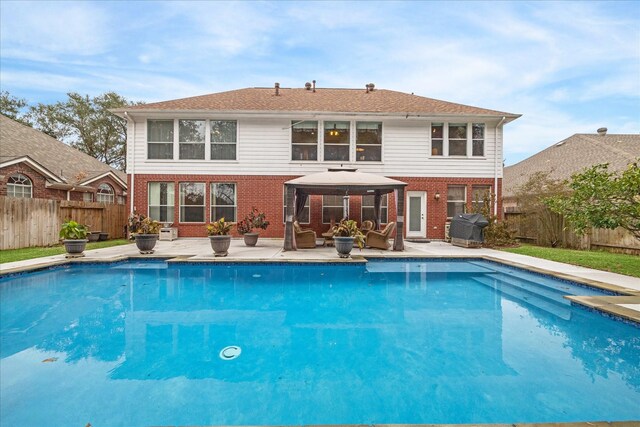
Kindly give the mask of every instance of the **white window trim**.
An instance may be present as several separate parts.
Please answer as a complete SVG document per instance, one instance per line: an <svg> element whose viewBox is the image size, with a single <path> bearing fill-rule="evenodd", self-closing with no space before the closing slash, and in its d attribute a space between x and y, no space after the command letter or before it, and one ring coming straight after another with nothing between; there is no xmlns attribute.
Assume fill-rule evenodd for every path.
<svg viewBox="0 0 640 427"><path fill-rule="evenodd" d="M206 130L207 128L206 135L207 146L205 149L205 155L207 160L213 162L222 162L229 163L238 162L239 158L239 149L238 151L239 144L240 124L240 120L228 119L207 119ZM211 159L211 147L213 144L211 141L211 134L210 130L212 121L232 121L236 123L236 143L220 143L218 142L214 144L219 144L236 145L236 159Z"/></svg>
<svg viewBox="0 0 640 427"><path fill-rule="evenodd" d="M378 165L384 163L385 131L385 124L383 120L353 120L353 128L352 147L353 157L350 156L355 164L371 164ZM357 123L381 123L380 146L380 160L376 161L372 160L360 161L357 158L357 149L358 145L357 140ZM379 144L360 144L363 145L377 146Z"/></svg>
<svg viewBox="0 0 640 427"><path fill-rule="evenodd" d="M206 223L207 216L206 215L206 182L198 182L184 181L182 182L178 182L178 215L179 223L184 224L202 224ZM203 184L203 195L204 199L203 201L204 205L181 205L181 195L182 193L181 188L182 184ZM203 211L203 221L192 222L184 221L182 219L182 206L188 207L192 207L201 206ZM175 213L174 216L175 219Z"/></svg>
<svg viewBox="0 0 640 427"><path fill-rule="evenodd" d="M165 206L174 208L173 219L171 222L174 223L175 221L175 183L172 181L149 181L147 184L147 216L151 217L150 213L151 207L161 207ZM174 193L174 205L152 205L149 200L151 195L150 186L152 184L170 184L174 185L173 191Z"/></svg>
<svg viewBox="0 0 640 427"><path fill-rule="evenodd" d="M207 154L207 140L209 125L209 120L201 118L180 118L178 119L174 119L174 143L177 143L178 147L178 155L177 159L180 161L206 161L208 157ZM205 121L204 138L204 142L180 142L179 133L179 123L181 120L186 121ZM180 150L180 144L204 144L204 158L200 159L183 159L179 158Z"/></svg>
<svg viewBox="0 0 640 427"><path fill-rule="evenodd" d="M321 145L321 133L323 136L323 132L320 132L321 126L322 121L317 119L301 119L297 120L290 120L289 129L289 161L292 163L296 163L301 162L306 163L315 162L319 162L320 157L319 157ZM307 160L293 159L293 148L294 144L292 139L293 137L293 132L294 124L299 122L316 122L317 124L316 130L317 134L317 141L315 145L317 151L315 160ZM301 145L310 146L315 144L307 143L297 143L294 145Z"/></svg>
<svg viewBox="0 0 640 427"><path fill-rule="evenodd" d="M23 174L18 172L13 174L8 177L12 178L16 177L22 181L28 182L28 184L16 183L11 183L7 182L7 195L9 195L9 187L16 188L20 188L22 196L15 196L15 190L12 191L13 195L11 197L29 198L33 198L33 183L30 178ZM29 197L24 196L26 188L29 188Z"/></svg>
<svg viewBox="0 0 640 427"><path fill-rule="evenodd" d="M458 203L462 202L463 204L463 213L468 211L467 210L467 185L463 184L451 184L447 185L447 196L446 194L447 209L446 214L447 212L447 219L449 219L453 218L452 216L448 216L448 204L451 203ZM449 187L460 187L464 188L464 193L463 191L464 196L463 200L448 200Z"/></svg>
<svg viewBox="0 0 640 427"><path fill-rule="evenodd" d="M162 161L160 162L174 161L177 159L176 154L176 135L177 131L176 126L176 119L156 118L147 118L145 122L145 142L146 140L145 149L145 153L146 161ZM174 121L174 126L173 141L171 142L149 141L149 121ZM172 148L173 158L167 159L149 159L149 144L172 144Z"/></svg>
<svg viewBox="0 0 640 427"><path fill-rule="evenodd" d="M235 218L231 219L225 218L226 222L237 222L238 212L237 200L238 196L238 188L237 183L233 182L210 182L209 188L210 196L210 211L211 221L215 221L215 218L213 216L213 211L214 207L223 207L227 208L231 207L235 208ZM214 205L214 201L215 199L213 190L213 186L219 184L234 185L234 205Z"/></svg>
<svg viewBox="0 0 640 427"><path fill-rule="evenodd" d="M474 122L452 121L445 121L441 122L433 121L429 123L428 129L429 150L428 158L433 159L451 158L456 159L486 159L487 143L487 132L488 126L486 122ZM450 155L449 150L450 146L449 133L449 125L466 124L467 139L466 140L467 144L466 155ZM437 123L443 123L443 155L440 156L431 154L431 150L433 146L432 130L432 126ZM484 124L483 147L483 155L473 156L473 124Z"/></svg>
<svg viewBox="0 0 640 427"><path fill-rule="evenodd" d="M115 191L114 187L106 183L101 183L98 187L96 191L96 202L100 203L115 204ZM109 193L102 193L100 188L106 188L107 186L110 191ZM104 200L105 197L108 200Z"/></svg>
<svg viewBox="0 0 640 427"><path fill-rule="evenodd" d="M322 154L322 161L330 163L351 163L352 156L353 134L353 128L355 121L349 120L332 119L330 120L323 120L322 123L321 142L322 140L320 151ZM325 141L325 124L328 122L340 122L349 124L349 141L347 145L348 147L348 160L333 160L325 159L325 151L326 145L335 146L343 146L346 144L327 144Z"/></svg>

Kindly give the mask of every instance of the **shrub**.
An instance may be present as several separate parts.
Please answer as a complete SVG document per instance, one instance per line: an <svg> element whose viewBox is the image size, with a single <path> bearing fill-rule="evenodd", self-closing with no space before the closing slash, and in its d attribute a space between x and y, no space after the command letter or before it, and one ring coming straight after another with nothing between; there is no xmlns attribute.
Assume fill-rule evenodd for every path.
<svg viewBox="0 0 640 427"><path fill-rule="evenodd" d="M241 234L251 233L255 229L259 229L266 230L270 223L265 219L266 215L262 212L260 212L257 208L253 207L251 211L241 220L238 222L237 227L238 232Z"/></svg>
<svg viewBox="0 0 640 427"><path fill-rule="evenodd" d="M68 220L63 223L59 234L60 238L67 240L79 240L86 239L89 229L86 225L79 224L78 222L72 220Z"/></svg>
<svg viewBox="0 0 640 427"><path fill-rule="evenodd" d="M235 223L231 222L226 222L224 216L218 220L211 223L206 226L208 236L224 235L228 235Z"/></svg>
<svg viewBox="0 0 640 427"><path fill-rule="evenodd" d="M364 246L364 235L358 226L356 220L342 220L335 228L333 232L334 237L354 237L354 241L358 246L361 250Z"/></svg>
<svg viewBox="0 0 640 427"><path fill-rule="evenodd" d="M128 228L130 233L135 234L158 234L161 226L159 222L148 217L143 214L138 214L134 212L129 216L128 223Z"/></svg>

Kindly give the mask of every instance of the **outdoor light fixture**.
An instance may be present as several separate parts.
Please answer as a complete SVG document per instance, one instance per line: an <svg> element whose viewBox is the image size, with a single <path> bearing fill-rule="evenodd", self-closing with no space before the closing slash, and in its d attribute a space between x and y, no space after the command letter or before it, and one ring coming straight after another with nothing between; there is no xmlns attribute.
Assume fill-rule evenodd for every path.
<svg viewBox="0 0 640 427"><path fill-rule="evenodd" d="M339 136L340 134L335 123L334 124L334 129L329 132L330 136Z"/></svg>
<svg viewBox="0 0 640 427"><path fill-rule="evenodd" d="M437 202L440 198L440 194L437 190L436 193L434 194L434 198Z"/></svg>

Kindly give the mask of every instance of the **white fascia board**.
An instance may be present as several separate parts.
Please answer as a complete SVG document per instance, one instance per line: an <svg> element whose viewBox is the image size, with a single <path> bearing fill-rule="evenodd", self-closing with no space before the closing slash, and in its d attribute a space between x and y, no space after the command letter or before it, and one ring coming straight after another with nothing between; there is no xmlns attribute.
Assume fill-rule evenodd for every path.
<svg viewBox="0 0 640 427"><path fill-rule="evenodd" d="M29 157L24 155L23 157L17 158L0 163L0 168L5 167L24 162L48 178L53 180L59 183L64 183L65 181Z"/></svg>
<svg viewBox="0 0 640 427"><path fill-rule="evenodd" d="M111 171L107 171L107 172L82 182L80 182L80 185L87 185L100 179L107 176L110 176L119 184L125 189L127 188L127 184L120 179L116 174Z"/></svg>

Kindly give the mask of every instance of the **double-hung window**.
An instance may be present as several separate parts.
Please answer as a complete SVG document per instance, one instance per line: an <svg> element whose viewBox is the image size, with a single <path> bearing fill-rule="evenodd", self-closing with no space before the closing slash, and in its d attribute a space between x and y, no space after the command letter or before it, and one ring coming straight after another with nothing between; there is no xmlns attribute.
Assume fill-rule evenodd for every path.
<svg viewBox="0 0 640 427"><path fill-rule="evenodd" d="M466 203L466 186L462 185L449 185L447 189L447 217L451 218L459 214L465 213Z"/></svg>
<svg viewBox="0 0 640 427"><path fill-rule="evenodd" d="M298 222L302 224L310 224L310 202L311 196L307 196L304 207L301 213L298 214ZM286 187L283 192L283 223L287 222L286 221L287 203L286 191Z"/></svg>
<svg viewBox="0 0 640 427"><path fill-rule="evenodd" d="M205 156L205 120L181 120L179 122L179 157L181 160L186 159L204 160Z"/></svg>
<svg viewBox="0 0 640 427"><path fill-rule="evenodd" d="M362 198L362 221L369 220L374 221L374 209L375 211L374 200L375 196L371 195L363 195ZM381 195L380 215L379 222L386 224L388 221L388 194Z"/></svg>
<svg viewBox="0 0 640 427"><path fill-rule="evenodd" d="M115 196L115 191L109 184L103 183L99 185L96 195L96 201L98 202L110 204L114 204Z"/></svg>
<svg viewBox="0 0 640 427"><path fill-rule="evenodd" d="M23 174L17 173L9 177L7 183L7 196L13 197L28 198L32 198L32 190L33 186L31 180Z"/></svg>
<svg viewBox="0 0 640 427"><path fill-rule="evenodd" d="M474 212L479 212L483 209L485 204L485 200L491 203L491 186L487 185L473 185L472 188L472 203Z"/></svg>
<svg viewBox="0 0 640 427"><path fill-rule="evenodd" d="M237 128L237 121L227 120L212 120L210 123L211 158L211 160L236 160Z"/></svg>
<svg viewBox="0 0 640 427"><path fill-rule="evenodd" d="M342 219L344 214L343 209L343 196L339 195L322 195L322 222L326 224L333 222L338 222Z"/></svg>
<svg viewBox="0 0 640 427"><path fill-rule="evenodd" d="M485 128L485 123L473 123L472 128L472 156L484 156L484 150Z"/></svg>
<svg viewBox="0 0 640 427"><path fill-rule="evenodd" d="M147 159L173 159L174 126L174 120L147 120Z"/></svg>
<svg viewBox="0 0 640 427"><path fill-rule="evenodd" d="M225 217L225 221L236 222L237 203L236 184L232 183L211 183L211 220L216 221Z"/></svg>
<svg viewBox="0 0 640 427"><path fill-rule="evenodd" d="M449 156L467 156L467 124L449 124Z"/></svg>
<svg viewBox="0 0 640 427"><path fill-rule="evenodd" d="M316 161L318 157L318 121L304 121L300 122L292 121L292 160Z"/></svg>
<svg viewBox="0 0 640 427"><path fill-rule="evenodd" d="M324 121L324 161L349 161L350 141L350 122L330 121Z"/></svg>
<svg viewBox="0 0 640 427"><path fill-rule="evenodd" d="M174 222L174 183L170 182L149 182L148 187L148 215L153 219L162 222Z"/></svg>
<svg viewBox="0 0 640 427"><path fill-rule="evenodd" d="M179 184L180 194L179 204L180 206L180 222L187 223L205 223L205 183L197 183L187 182Z"/></svg>
<svg viewBox="0 0 640 427"><path fill-rule="evenodd" d="M443 123L432 123L431 128L431 156L443 156L444 152L443 150L444 148L444 127Z"/></svg>
<svg viewBox="0 0 640 427"><path fill-rule="evenodd" d="M382 122L356 122L356 161L382 161Z"/></svg>

